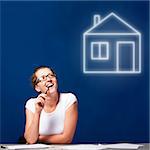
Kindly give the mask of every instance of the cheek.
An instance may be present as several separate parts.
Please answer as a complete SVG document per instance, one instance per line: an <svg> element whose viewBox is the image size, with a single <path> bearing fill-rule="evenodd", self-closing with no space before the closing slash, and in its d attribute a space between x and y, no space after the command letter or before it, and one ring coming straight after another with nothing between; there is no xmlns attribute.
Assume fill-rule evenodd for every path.
<svg viewBox="0 0 150 150"><path fill-rule="evenodd" d="M53 82L57 83L57 80L55 79L53 79Z"/></svg>
<svg viewBox="0 0 150 150"><path fill-rule="evenodd" d="M57 85L58 84L56 79L54 79L54 83Z"/></svg>
<svg viewBox="0 0 150 150"><path fill-rule="evenodd" d="M41 90L45 90L46 86L44 85L40 85L39 88Z"/></svg>

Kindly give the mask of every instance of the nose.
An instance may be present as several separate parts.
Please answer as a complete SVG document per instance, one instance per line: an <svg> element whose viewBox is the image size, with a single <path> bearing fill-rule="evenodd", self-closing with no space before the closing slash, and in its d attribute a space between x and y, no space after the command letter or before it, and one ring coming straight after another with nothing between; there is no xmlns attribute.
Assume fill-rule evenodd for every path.
<svg viewBox="0 0 150 150"><path fill-rule="evenodd" d="M52 82L51 76L50 78L48 75L47 80L48 81Z"/></svg>

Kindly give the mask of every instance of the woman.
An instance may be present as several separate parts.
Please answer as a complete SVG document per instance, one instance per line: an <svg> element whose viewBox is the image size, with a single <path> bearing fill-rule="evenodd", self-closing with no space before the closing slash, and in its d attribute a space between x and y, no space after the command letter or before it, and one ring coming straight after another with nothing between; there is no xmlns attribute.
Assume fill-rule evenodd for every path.
<svg viewBox="0 0 150 150"><path fill-rule="evenodd" d="M58 90L58 85L56 75L53 70L45 66L40 67L36 68L32 76L32 83L34 88L39 94L36 98L32 98L28 100L25 106L26 108L26 123L24 136L27 142L27 143L32 144L37 142L59 144L64 144L71 143L75 132L78 117L77 102L77 98L71 93L59 93Z"/></svg>

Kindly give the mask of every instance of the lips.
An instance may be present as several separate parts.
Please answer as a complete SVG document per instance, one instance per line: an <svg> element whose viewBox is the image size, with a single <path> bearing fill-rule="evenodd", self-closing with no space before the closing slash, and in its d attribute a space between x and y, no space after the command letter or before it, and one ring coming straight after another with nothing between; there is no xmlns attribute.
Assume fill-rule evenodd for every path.
<svg viewBox="0 0 150 150"><path fill-rule="evenodd" d="M51 84L46 85L47 88L49 88L53 86L55 84L49 83Z"/></svg>

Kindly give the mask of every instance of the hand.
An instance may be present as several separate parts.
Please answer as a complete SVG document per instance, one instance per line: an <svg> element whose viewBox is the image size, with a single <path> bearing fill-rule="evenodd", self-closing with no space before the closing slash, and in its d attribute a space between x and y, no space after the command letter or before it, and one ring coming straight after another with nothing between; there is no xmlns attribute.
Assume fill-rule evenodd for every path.
<svg viewBox="0 0 150 150"><path fill-rule="evenodd" d="M45 102L46 94L41 93L41 94L38 95L35 105L35 109L37 113L41 113L41 112L44 107Z"/></svg>
<svg viewBox="0 0 150 150"><path fill-rule="evenodd" d="M43 137L44 136L39 135L38 140L41 141L42 141Z"/></svg>
<svg viewBox="0 0 150 150"><path fill-rule="evenodd" d="M46 141L48 137L49 136L45 136L39 135L38 140L40 142L46 142Z"/></svg>

